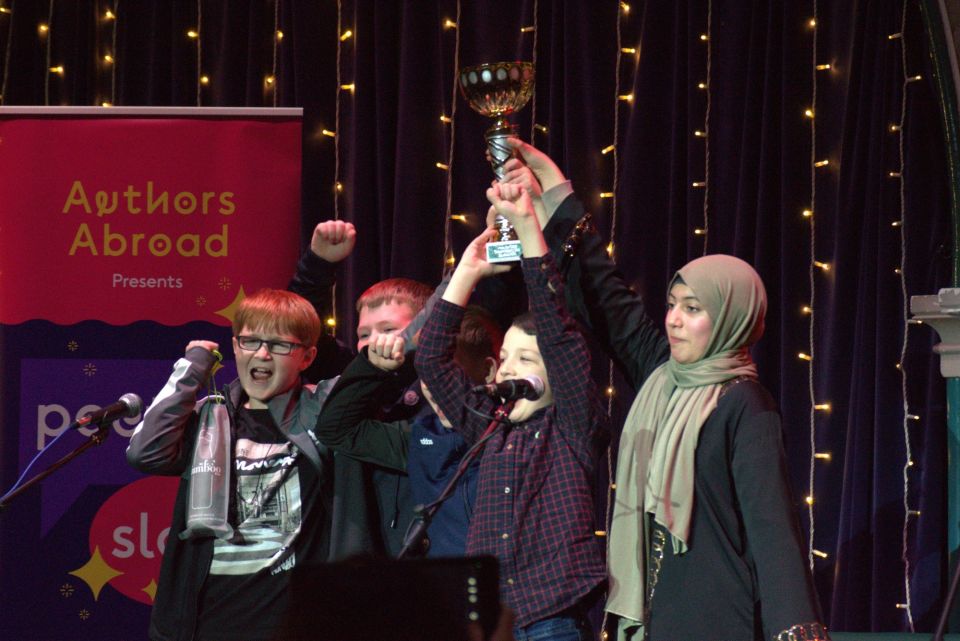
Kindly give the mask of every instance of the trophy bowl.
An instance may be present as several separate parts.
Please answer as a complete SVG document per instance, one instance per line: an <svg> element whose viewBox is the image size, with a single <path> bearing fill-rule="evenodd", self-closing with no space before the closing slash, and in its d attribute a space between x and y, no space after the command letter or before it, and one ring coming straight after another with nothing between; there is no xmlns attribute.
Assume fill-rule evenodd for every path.
<svg viewBox="0 0 960 641"><path fill-rule="evenodd" d="M475 111L485 116L496 118L518 111L527 103L533 94L535 73L534 63L528 62L497 62L462 68L459 75L459 86L461 93Z"/></svg>
<svg viewBox="0 0 960 641"><path fill-rule="evenodd" d="M474 111L494 119L494 123L484 132L491 166L496 177L502 181L505 175L504 165L513 155L513 150L507 143L507 138L516 135L515 127L509 123L506 116L522 109L533 96L535 71L534 63L528 62L499 62L467 67L460 70L458 83L461 93ZM485 247L488 262L502 263L519 261L522 255L522 247L510 223L501 216L496 216L499 240L488 242Z"/></svg>

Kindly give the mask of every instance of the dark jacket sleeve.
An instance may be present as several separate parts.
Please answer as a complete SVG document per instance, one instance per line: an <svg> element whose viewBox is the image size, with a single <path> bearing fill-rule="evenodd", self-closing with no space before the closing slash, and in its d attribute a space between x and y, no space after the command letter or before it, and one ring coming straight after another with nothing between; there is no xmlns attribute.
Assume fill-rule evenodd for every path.
<svg viewBox="0 0 960 641"><path fill-rule="evenodd" d="M732 419L737 422L734 435L731 463L735 491L742 515L746 537L755 562L765 638L769 639L794 625L821 621L815 593L807 566L797 517L789 486L782 436L780 416L766 391L758 383L744 383L734 387L722 401L739 409Z"/></svg>
<svg viewBox="0 0 960 641"><path fill-rule="evenodd" d="M422 380L429 388L435 402L457 432L471 445L477 441L487 425L487 421L478 419L476 414L465 409L467 403L480 414L491 415L496 406L492 399L471 394L472 384L454 358L457 337L465 308L441 299L429 317L422 331L416 357L416 369Z"/></svg>
<svg viewBox="0 0 960 641"><path fill-rule="evenodd" d="M333 315L333 288L336 282L336 273L337 264L329 262L321 258L308 249L301 257L298 263L296 272L288 285L288 290L301 296L312 304L322 322ZM313 383L332 378L340 374L354 356L351 348L326 332L321 332L317 347L318 353L313 362L303 373L305 379Z"/></svg>
<svg viewBox="0 0 960 641"><path fill-rule="evenodd" d="M632 387L638 389L649 374L669 356L669 349L657 323L649 317L643 299L629 288L614 262L610 258L603 240L593 226L585 223L583 205L572 195L565 199L551 218L543 233L551 253L557 262L566 284L566 299L568 308L576 319L592 333L625 375Z"/></svg>
<svg viewBox="0 0 960 641"><path fill-rule="evenodd" d="M403 420L390 422L373 420L384 401L396 396L398 390L414 381L413 367L405 363L399 372L385 372L371 365L365 354L361 353L347 366L327 400L317 422L316 435L324 445L357 459L405 472L409 445L410 422Z"/></svg>
<svg viewBox="0 0 960 641"><path fill-rule="evenodd" d="M178 359L166 384L147 409L140 424L135 428L126 451L127 462L136 469L145 473L161 475L181 475L185 470L192 454L190 444L195 435L198 416L194 411L199 391L206 383L215 362L215 357L210 351L201 347L195 347L188 351L184 358Z"/></svg>

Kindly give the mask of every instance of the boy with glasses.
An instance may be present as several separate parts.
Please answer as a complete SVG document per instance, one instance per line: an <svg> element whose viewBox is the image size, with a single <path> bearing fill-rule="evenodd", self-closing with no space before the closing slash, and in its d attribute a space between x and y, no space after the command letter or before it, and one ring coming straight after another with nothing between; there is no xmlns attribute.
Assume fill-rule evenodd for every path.
<svg viewBox="0 0 960 641"><path fill-rule="evenodd" d="M233 322L233 345L239 377L224 388L222 395L196 400L217 364L217 343L203 340L190 341L167 383L150 406L132 436L126 453L129 464L146 473L181 477L150 624L149 639L211 641L238 639L261 641L274 638L290 603L292 570L299 565L326 561L329 551L333 461L330 451L316 440L313 429L333 381L314 386L302 383L301 374L316 356L321 323L312 305L297 294L278 290L262 290L242 301ZM211 475L219 474L220 488Z"/></svg>

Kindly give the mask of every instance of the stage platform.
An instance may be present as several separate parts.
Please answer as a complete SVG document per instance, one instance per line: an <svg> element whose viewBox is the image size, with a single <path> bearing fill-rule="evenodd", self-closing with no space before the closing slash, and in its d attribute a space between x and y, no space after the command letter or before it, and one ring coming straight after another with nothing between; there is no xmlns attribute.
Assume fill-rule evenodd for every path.
<svg viewBox="0 0 960 641"><path fill-rule="evenodd" d="M845 632L831 632L830 634L832 641L929 641L933 638L933 633L867 633ZM960 634L956 633L950 633L943 636L944 641L960 641Z"/></svg>

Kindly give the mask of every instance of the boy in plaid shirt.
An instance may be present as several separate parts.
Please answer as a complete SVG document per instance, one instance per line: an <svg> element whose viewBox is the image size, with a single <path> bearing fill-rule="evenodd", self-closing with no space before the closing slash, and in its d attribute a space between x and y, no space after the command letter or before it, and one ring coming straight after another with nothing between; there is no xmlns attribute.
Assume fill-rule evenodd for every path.
<svg viewBox="0 0 960 641"><path fill-rule="evenodd" d="M601 542L595 535L592 478L606 432L605 413L590 375L588 348L565 310L561 279L545 242L528 194L518 185L495 184L486 194L496 211L512 222L523 247L522 267L532 311L517 318L505 335L496 382L535 375L544 381L544 392L537 400L519 399L509 411L509 421L494 430L481 455L479 489L467 540L468 555L494 554L499 559L501 599L516 612L515 639L587 640L591 636L585 615L588 600L605 581ZM448 286L421 333L416 359L417 370L444 414L470 444L479 440L499 401L471 394L472 384L453 360L456 337L467 300L479 279L510 268L485 261L485 245L497 231L489 228L468 246Z"/></svg>

